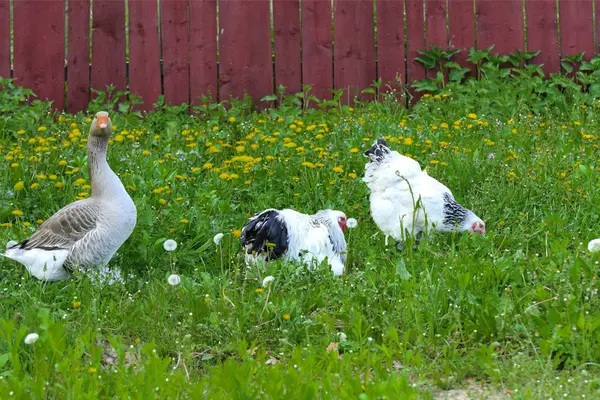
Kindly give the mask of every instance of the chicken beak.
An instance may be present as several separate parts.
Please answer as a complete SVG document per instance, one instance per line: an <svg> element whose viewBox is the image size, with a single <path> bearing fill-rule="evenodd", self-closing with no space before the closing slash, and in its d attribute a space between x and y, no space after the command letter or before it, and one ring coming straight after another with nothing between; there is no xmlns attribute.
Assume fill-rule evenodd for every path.
<svg viewBox="0 0 600 400"><path fill-rule="evenodd" d="M107 127L108 125L108 117L106 116L98 116L98 124L99 128L103 129Z"/></svg>

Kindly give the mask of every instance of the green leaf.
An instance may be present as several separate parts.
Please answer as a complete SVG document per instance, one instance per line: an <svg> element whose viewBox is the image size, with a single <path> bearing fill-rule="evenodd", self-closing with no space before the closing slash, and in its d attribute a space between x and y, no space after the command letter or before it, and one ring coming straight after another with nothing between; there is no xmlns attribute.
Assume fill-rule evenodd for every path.
<svg viewBox="0 0 600 400"><path fill-rule="evenodd" d="M275 94L271 94L271 95L264 96L260 101L275 101L277 100L277 96Z"/></svg>
<svg viewBox="0 0 600 400"><path fill-rule="evenodd" d="M408 280L412 277L410 273L407 271L406 266L404 260L401 258L399 258L396 267L396 274L403 280Z"/></svg>
<svg viewBox="0 0 600 400"><path fill-rule="evenodd" d="M9 358L9 354L1 354L0 357L0 368L3 368L6 363L8 362Z"/></svg>

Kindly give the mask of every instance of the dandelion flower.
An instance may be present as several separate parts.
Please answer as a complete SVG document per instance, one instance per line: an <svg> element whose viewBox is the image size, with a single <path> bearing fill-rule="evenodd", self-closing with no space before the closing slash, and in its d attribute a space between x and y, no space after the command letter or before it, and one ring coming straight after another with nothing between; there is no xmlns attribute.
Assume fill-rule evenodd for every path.
<svg viewBox="0 0 600 400"><path fill-rule="evenodd" d="M237 238L241 237L242 231L238 229L232 231L232 235Z"/></svg>
<svg viewBox="0 0 600 400"><path fill-rule="evenodd" d="M20 216L24 215L23 211L19 210L13 210L11 213L16 216Z"/></svg>
<svg viewBox="0 0 600 400"><path fill-rule="evenodd" d="M169 239L163 243L164 250L168 252L174 251L177 247L177 243L175 240Z"/></svg>
<svg viewBox="0 0 600 400"><path fill-rule="evenodd" d="M224 235L223 233L218 233L214 236L213 240L215 244L215 245L219 245Z"/></svg>
<svg viewBox="0 0 600 400"><path fill-rule="evenodd" d="M270 276L265 277L263 280L262 286L266 288L267 287L276 279L274 277L269 275Z"/></svg>
<svg viewBox="0 0 600 400"><path fill-rule="evenodd" d="M36 333L30 333L25 337L24 342L29 345L33 344L39 339L39 335Z"/></svg>
<svg viewBox="0 0 600 400"><path fill-rule="evenodd" d="M346 223L348 228L356 228L358 224L357 220L354 218L349 218Z"/></svg>
<svg viewBox="0 0 600 400"><path fill-rule="evenodd" d="M80 307L81 305L81 301L76 301L72 303L73 308L76 309Z"/></svg>
<svg viewBox="0 0 600 400"><path fill-rule="evenodd" d="M171 274L168 278L168 283L173 286L176 286L180 284L181 280L180 276L176 274Z"/></svg>
<svg viewBox="0 0 600 400"><path fill-rule="evenodd" d="M288 313L284 314L283 315L283 319L287 321L290 320L291 317L290 314L286 314Z"/></svg>
<svg viewBox="0 0 600 400"><path fill-rule="evenodd" d="M24 182L22 181L18 181L14 186L14 190L16 191L20 191L24 189Z"/></svg>
<svg viewBox="0 0 600 400"><path fill-rule="evenodd" d="M594 239L588 243L588 250L592 253L594 253L600 251L600 239Z"/></svg>

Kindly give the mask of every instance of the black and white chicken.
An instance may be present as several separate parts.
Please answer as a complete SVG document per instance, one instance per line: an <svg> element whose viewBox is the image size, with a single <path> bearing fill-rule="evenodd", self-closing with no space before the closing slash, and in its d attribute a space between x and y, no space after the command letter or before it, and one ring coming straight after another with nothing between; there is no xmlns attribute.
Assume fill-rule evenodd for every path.
<svg viewBox="0 0 600 400"><path fill-rule="evenodd" d="M313 215L306 215L290 209L277 210L273 209L268 209L254 215L242 229L241 242L246 254L246 260L250 263L255 263L260 260L265 261L271 261L282 257L287 260L293 260L300 261L310 266L315 262L320 263L326 258L334 274L340 276L343 272L346 259L346 244L344 233L346 227L347 217L343 212L334 210L322 210Z"/></svg>
<svg viewBox="0 0 600 400"><path fill-rule="evenodd" d="M469 231L485 235L485 224L479 217L456 201L451 191L444 185L428 175L426 171L422 170L418 162L389 149L384 139L379 139L363 154L370 159L365 168L364 180L370 189L370 207L372 216L376 224L386 236L386 244L389 236L393 237L401 248L406 238L406 233L415 235L417 242L422 231L435 230L439 232L462 231Z"/></svg>

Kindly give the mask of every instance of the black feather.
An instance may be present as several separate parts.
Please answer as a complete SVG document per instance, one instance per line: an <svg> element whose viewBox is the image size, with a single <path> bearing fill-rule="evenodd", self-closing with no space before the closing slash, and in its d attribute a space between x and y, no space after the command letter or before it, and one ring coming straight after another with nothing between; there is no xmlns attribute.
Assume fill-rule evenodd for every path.
<svg viewBox="0 0 600 400"><path fill-rule="evenodd" d="M378 162L382 161L386 155L390 153L390 149L387 146L387 142L382 138L377 140L371 148L364 152L364 155L370 158L371 161Z"/></svg>
<svg viewBox="0 0 600 400"><path fill-rule="evenodd" d="M246 250L248 254L257 253L255 254L266 253L266 260L269 261L277 259L283 256L288 248L289 241L287 228L283 220L279 215L278 210L268 210L257 214L245 225L242 231L241 240L242 245ZM275 245L269 245L271 243Z"/></svg>
<svg viewBox="0 0 600 400"><path fill-rule="evenodd" d="M447 226L453 226L457 225L460 227L462 227L469 215L469 210L464 207L460 204L448 193L443 193L443 224Z"/></svg>

